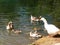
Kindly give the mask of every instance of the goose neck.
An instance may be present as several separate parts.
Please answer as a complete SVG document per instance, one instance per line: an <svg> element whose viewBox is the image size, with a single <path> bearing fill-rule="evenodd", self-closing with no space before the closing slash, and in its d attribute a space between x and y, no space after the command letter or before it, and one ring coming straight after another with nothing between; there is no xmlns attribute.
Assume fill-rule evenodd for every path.
<svg viewBox="0 0 60 45"><path fill-rule="evenodd" d="M46 18L44 21L43 19L44 24L48 24Z"/></svg>

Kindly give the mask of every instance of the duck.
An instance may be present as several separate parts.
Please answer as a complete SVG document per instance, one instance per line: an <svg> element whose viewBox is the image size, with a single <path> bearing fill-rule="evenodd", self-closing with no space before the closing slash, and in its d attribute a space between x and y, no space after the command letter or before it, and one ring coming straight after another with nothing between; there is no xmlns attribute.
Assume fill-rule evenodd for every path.
<svg viewBox="0 0 60 45"><path fill-rule="evenodd" d="M8 33L11 32L14 28L12 21L9 21L6 27Z"/></svg>
<svg viewBox="0 0 60 45"><path fill-rule="evenodd" d="M30 35L30 37L34 38L38 38L42 36L38 34L37 31L33 32L31 30Z"/></svg>
<svg viewBox="0 0 60 45"><path fill-rule="evenodd" d="M47 20L43 17L40 16L40 21L43 21L44 25L45 30L46 29L49 36L53 36L57 34L59 34L60 36L60 29L54 25L52 24L48 24Z"/></svg>
<svg viewBox="0 0 60 45"><path fill-rule="evenodd" d="M31 23L34 23L34 21L37 21L38 23L39 19L31 15Z"/></svg>

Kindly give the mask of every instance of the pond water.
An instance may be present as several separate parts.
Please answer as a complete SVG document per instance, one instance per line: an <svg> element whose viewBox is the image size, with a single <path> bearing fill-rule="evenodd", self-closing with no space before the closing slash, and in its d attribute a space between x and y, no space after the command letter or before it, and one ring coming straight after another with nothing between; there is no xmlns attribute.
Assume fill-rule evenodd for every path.
<svg viewBox="0 0 60 45"><path fill-rule="evenodd" d="M30 23L30 14L29 16L25 10L24 11L21 11L21 10L17 13L21 15L19 16L15 15L17 16L13 15L5 15L7 14L3 15L0 14L0 45L28 45L32 43L34 41L36 41L31 39L30 40L29 32L33 30L33 27L37 27L41 28L41 26L39 24L33 25ZM21 30L23 32L20 34L14 34L8 35L7 31L6 30L6 26L7 24L10 20L13 21L14 27L16 30ZM50 19L48 21L51 20L50 23L52 20L51 19L53 19L49 16L45 17L48 18ZM41 34L44 34L43 30L42 32L41 30ZM24 12L25 11L25 14ZM26 14L27 14L27 15L26 16ZM49 17L50 17L51 18L49 18ZM43 27L43 26L42 25L42 27Z"/></svg>
<svg viewBox="0 0 60 45"><path fill-rule="evenodd" d="M22 30L22 33L18 35L17 34L13 34L9 35L8 34L6 30L6 26L9 20L9 19L5 17L7 17L10 15L4 15L2 16L1 14L0 19L0 44L3 45L27 45L33 42L33 40L29 39L29 33L32 29L32 27L29 22L30 18L29 20L29 17L24 15L25 16L17 16L13 19L12 19L14 26L15 29L18 30Z"/></svg>
<svg viewBox="0 0 60 45"><path fill-rule="evenodd" d="M13 16L11 15L0 15L0 44L3 45L28 45L32 43L34 40L35 42L35 40L30 39L29 32L33 30L34 24L33 26L30 22L30 16L26 15L15 16L15 18L13 14ZM10 35L8 35L6 28L6 26L9 21L9 20L13 21L13 23L15 30L21 30L23 32L20 34L13 34L13 33ZM12 17L12 18L11 19L11 17Z"/></svg>

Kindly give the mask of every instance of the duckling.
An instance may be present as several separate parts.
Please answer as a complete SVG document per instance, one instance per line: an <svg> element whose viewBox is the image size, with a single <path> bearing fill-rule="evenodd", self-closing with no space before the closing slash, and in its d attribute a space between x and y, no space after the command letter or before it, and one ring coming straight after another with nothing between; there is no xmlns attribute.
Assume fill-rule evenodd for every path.
<svg viewBox="0 0 60 45"><path fill-rule="evenodd" d="M30 37L34 38L38 38L42 36L38 34L37 31L33 32L31 30L30 35Z"/></svg>
<svg viewBox="0 0 60 45"><path fill-rule="evenodd" d="M14 28L12 21L8 22L8 23L6 27L8 33L12 33L11 32Z"/></svg>
<svg viewBox="0 0 60 45"><path fill-rule="evenodd" d="M31 23L34 23L34 21L37 21L38 23L39 19L31 15Z"/></svg>

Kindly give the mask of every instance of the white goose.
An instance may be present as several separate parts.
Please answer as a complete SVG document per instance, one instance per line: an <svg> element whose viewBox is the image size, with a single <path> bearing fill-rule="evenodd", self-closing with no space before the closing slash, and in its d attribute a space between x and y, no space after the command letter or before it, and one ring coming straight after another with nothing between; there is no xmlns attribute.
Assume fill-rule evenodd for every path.
<svg viewBox="0 0 60 45"><path fill-rule="evenodd" d="M32 30L30 33L30 37L37 38L42 36L40 34L39 36L36 30L33 34Z"/></svg>
<svg viewBox="0 0 60 45"><path fill-rule="evenodd" d="M51 24L48 24L46 19L43 17L41 17L40 20L42 20L44 22L44 26L48 33L49 34L51 35L52 33L52 36L56 34L59 34L60 31L59 28L58 29L55 25Z"/></svg>

